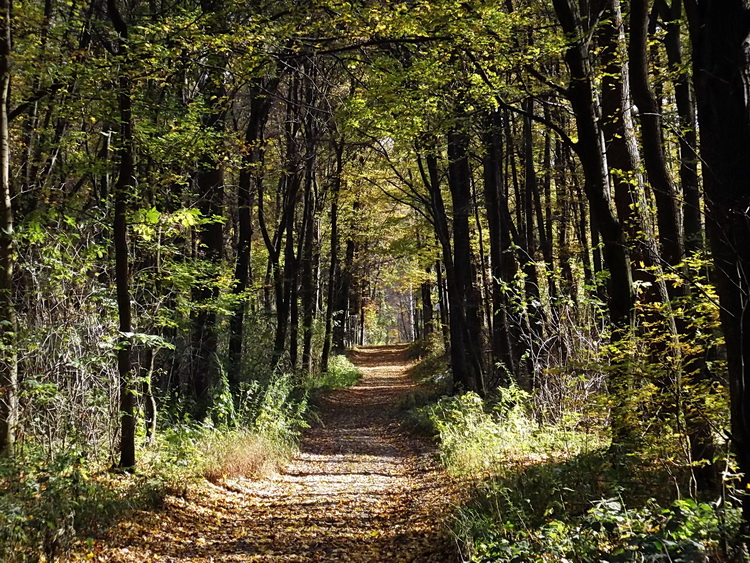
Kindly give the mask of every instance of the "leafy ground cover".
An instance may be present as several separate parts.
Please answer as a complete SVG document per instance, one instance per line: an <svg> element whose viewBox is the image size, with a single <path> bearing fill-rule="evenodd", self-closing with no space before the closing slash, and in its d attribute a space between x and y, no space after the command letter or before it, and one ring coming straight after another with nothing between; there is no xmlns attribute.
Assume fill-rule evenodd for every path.
<svg viewBox="0 0 750 563"><path fill-rule="evenodd" d="M78 561L390 561L447 563L458 558L446 521L459 501L457 489L438 463L431 442L408 431L399 422L399 404L402 398L414 392L418 386L405 375L407 351L404 347L362 348L351 357L363 375L359 385L326 393L315 400L319 419L304 433L297 455L277 472L262 480L233 476L190 487L181 495L167 495L159 511L138 511L108 530L106 535L81 543L71 560Z"/></svg>
<svg viewBox="0 0 750 563"><path fill-rule="evenodd" d="M452 524L465 561L509 563L530 561L599 563L603 561L701 562L746 561L748 557L741 552L740 512L736 502L731 460L726 465L721 495L711 498L690 495L690 467L681 467L663 456L663 449L643 448L625 453L610 451L608 433L603 425L582 425L573 411L553 422L534 416L533 395L512 386L485 400L472 393L443 397L414 409L412 417L421 428L430 430L438 440L441 460L449 472L472 487L469 501L460 507Z"/></svg>

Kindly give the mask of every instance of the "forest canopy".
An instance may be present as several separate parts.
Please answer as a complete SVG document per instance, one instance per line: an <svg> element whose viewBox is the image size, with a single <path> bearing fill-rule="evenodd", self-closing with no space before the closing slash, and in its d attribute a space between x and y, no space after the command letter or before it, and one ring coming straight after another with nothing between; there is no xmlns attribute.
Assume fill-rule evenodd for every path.
<svg viewBox="0 0 750 563"><path fill-rule="evenodd" d="M721 495L750 519L746 490L750 482L750 318L745 312L750 284L750 124L747 44L750 7L741 0L546 0L238 2L234 1L0 0L0 450L9 458L51 459L70 451L91 463L133 471L163 429L208 421L216 427L261 416L247 406L283 378L293 405L305 378L320 378L348 347L416 340L448 361L447 395L475 394L491 404L516 389L529 395L537 423L575 420L575 428L596 426L606 437L608 455L645 459L658 454L690 497Z"/></svg>

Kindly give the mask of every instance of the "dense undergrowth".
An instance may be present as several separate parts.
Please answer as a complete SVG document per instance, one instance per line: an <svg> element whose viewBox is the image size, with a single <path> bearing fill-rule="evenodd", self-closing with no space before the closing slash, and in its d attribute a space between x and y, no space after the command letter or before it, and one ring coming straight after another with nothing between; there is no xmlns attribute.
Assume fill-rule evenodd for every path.
<svg viewBox="0 0 750 563"><path fill-rule="evenodd" d="M277 372L244 385L238 397L232 396L225 381L215 392L214 405L206 420L197 421L165 415L155 436L149 438L142 432L140 439L139 466L134 474L111 472L112 459L86 457L72 445L49 456L45 448L28 441L18 455L0 459L0 561L10 562L54 560L64 555L75 543L97 535L131 510L157 507L166 494L188 495L191 485L206 479L215 482L233 478L263 476L293 455L309 415L308 396L320 390L343 387L357 383L360 373L343 355L331 359L328 372L320 376L300 376Z"/></svg>
<svg viewBox="0 0 750 563"><path fill-rule="evenodd" d="M410 411L413 422L430 431L438 438L441 458L449 472L463 479L470 491L470 500L457 511L453 526L464 560L478 562L573 561L578 562L633 561L695 562L700 561L742 561L740 534L741 515L733 500L736 495L731 457L724 451L717 463L723 477L720 489L709 494L695 494L693 466L680 457L680 438L667 430L668 420L626 451L610 448L611 435L600 412L603 404L595 391L570 404L580 405L552 417L544 416L539 397L545 390L524 391L515 386L498 390L486 400L473 393L432 397ZM415 371L420 378L443 379L445 367L435 349Z"/></svg>

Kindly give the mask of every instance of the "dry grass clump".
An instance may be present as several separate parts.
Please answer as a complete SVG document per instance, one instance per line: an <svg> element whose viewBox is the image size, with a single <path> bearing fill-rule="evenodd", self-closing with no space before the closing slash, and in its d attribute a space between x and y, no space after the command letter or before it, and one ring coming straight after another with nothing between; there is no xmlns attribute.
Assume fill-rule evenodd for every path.
<svg viewBox="0 0 750 563"><path fill-rule="evenodd" d="M240 478L257 478L265 476L278 469L279 465L289 457L291 448L274 443L266 437L247 430L237 430L226 433L216 433L206 437L200 448L204 453L204 460L201 473L208 480L213 483L218 483L227 479Z"/></svg>

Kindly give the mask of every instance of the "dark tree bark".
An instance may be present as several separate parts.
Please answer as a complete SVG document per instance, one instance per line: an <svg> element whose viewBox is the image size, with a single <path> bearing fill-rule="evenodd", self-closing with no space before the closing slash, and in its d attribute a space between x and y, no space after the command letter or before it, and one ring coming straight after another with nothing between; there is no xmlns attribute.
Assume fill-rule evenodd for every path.
<svg viewBox="0 0 750 563"><path fill-rule="evenodd" d="M608 168L598 120L600 110L593 88L589 45L585 38L588 30L583 26L577 4L571 0L554 0L554 6L563 29L568 36L568 44L564 55L571 74L568 92L576 119L579 141L574 145L584 170L584 189L589 202L593 226L602 238L604 260L610 272L608 302L610 317L617 330L629 328L632 323L634 296L630 262L622 227L610 208Z"/></svg>
<svg viewBox="0 0 750 563"><path fill-rule="evenodd" d="M119 162L118 176L114 189L114 224L113 235L115 251L116 290L120 333L117 356L118 361L120 404L120 454L119 469L132 470L136 464L135 449L136 416L135 409L137 391L132 371L131 360L131 346L132 320L130 298L127 229L128 198L135 185L135 175L132 108L132 84L127 68L121 68L118 80L118 99L120 126L120 143L116 151ZM128 27L120 13L115 0L108 0L107 6L110 19L118 36L118 53L128 60Z"/></svg>
<svg viewBox="0 0 750 563"><path fill-rule="evenodd" d="M456 294L455 299L457 315L464 345L466 367L463 379L459 381L465 390L484 393L484 364L482 354L482 347L480 309L480 298L472 265L472 257L469 221L472 211L472 201L470 185L469 144L468 124L464 121L448 133L448 174L453 210L453 264ZM452 316L451 323L455 322Z"/></svg>
<svg viewBox="0 0 750 563"><path fill-rule="evenodd" d="M199 286L194 289L193 298L198 307L193 316L193 348L191 386L196 405L196 417L201 420L210 408L212 390L219 381L218 340L217 313L212 302L220 295L217 282L223 251L224 241L223 222L216 219L224 215L224 174L219 158L210 152L201 157L195 179L199 199L198 208L206 221L197 232L197 257L206 261L209 271ZM227 63L225 55L212 53L201 87L207 110L201 119L203 128L215 136L221 137L225 130L226 114L226 88L224 82L224 69ZM218 33L222 25L222 5L214 0L201 0L201 8L206 17L209 32Z"/></svg>
<svg viewBox="0 0 750 563"><path fill-rule="evenodd" d="M695 101L689 74L685 66L682 48L681 28L683 16L682 9L682 0L673 0L669 6L666 0L656 0L655 4L665 23L666 35L664 43L671 72L675 77L674 82L675 100L680 121L679 145L680 179L684 199L683 210L683 234L685 250L688 252L702 249L704 232L702 227L701 204L698 170L698 145Z"/></svg>
<svg viewBox="0 0 750 563"><path fill-rule="evenodd" d="M527 98L524 102L524 108L528 115L523 118L523 168L524 172L523 195L523 223L519 224L519 229L522 243L521 248L525 255L522 259L522 265L525 275L526 313L526 331L531 342L540 341L544 336L538 333L539 329L544 326L544 314L541 304L540 284L536 261L538 244L537 234L542 235L542 231L535 229L535 218L536 208L535 203L539 198L539 191L538 178L534 161L533 126L531 116L534 112L534 103L532 98ZM527 369L530 374L532 369L530 364Z"/></svg>
<svg viewBox="0 0 750 563"><path fill-rule="evenodd" d="M438 301L441 333L445 349L450 353L450 341L449 318L449 306L447 298L447 293L446 286L443 274L443 264L440 260L435 263L436 277L436 281L438 292Z"/></svg>
<svg viewBox="0 0 750 563"><path fill-rule="evenodd" d="M750 497L747 493L750 482L750 316L747 312L750 291L750 219L747 214L750 207L750 4L745 0L727 0L720 3L702 0L687 0L686 5L693 48L693 70L699 123L703 178L707 207L707 228L716 270L715 274L721 303L721 319L725 337L730 389L731 419L731 437L742 477L739 489L744 492L743 513L746 524L750 522Z"/></svg>
<svg viewBox="0 0 750 563"><path fill-rule="evenodd" d="M491 291L493 316L491 341L493 368L491 372L492 381L495 385L504 386L510 384L513 376L516 372L516 365L510 335L506 293L503 289L503 283L510 283L515 275L515 262L509 252L511 245L511 238L506 222L507 213L503 213L503 206L508 204L502 179L503 148L501 131L500 112L495 112L489 117L483 141L485 150L483 162L483 178L490 242L491 278Z"/></svg>
<svg viewBox="0 0 750 563"><path fill-rule="evenodd" d="M323 347L321 355L321 370L324 374L328 370L328 366L333 340L333 333L334 303L336 299L336 293L337 283L340 278L340 266L338 254L339 250L339 227L338 223L339 201L339 195L341 184L341 177L343 170L343 157L345 142L342 136L336 145L335 158L335 169L331 187L331 205L330 220L331 224L330 245L330 262L328 276L328 282L325 319L325 333Z"/></svg>
<svg viewBox="0 0 750 563"><path fill-rule="evenodd" d="M265 158L264 131L271 105L270 93L278 83L278 78L262 79L259 85L253 92L249 109L249 118L245 135L246 152L243 157L243 166L239 175L237 200L238 214L238 236L234 294L240 297L230 321L230 336L229 343L230 365L228 369L230 388L234 391L238 390L241 377L242 351L244 332L244 321L247 299L244 295L252 280L250 261L253 230L252 225L252 211L259 184L263 183L262 166Z"/></svg>
<svg viewBox="0 0 750 563"><path fill-rule="evenodd" d="M317 298L314 274L316 249L318 245L316 224L317 212L319 206L318 201L316 179L318 131L315 89L315 85L309 85L306 96L305 139L306 146L304 180L304 208L302 226L302 239L299 257L301 263L300 292L302 303L302 330L303 334L302 367L307 373L312 373L313 367L313 354L312 347L314 318L316 310ZM306 71L311 80L315 78L315 68L311 68Z"/></svg>
<svg viewBox="0 0 750 563"><path fill-rule="evenodd" d="M422 323L421 339L428 339L434 332L434 311L432 299L432 291L433 283L430 281L424 281L420 286L420 293L422 317ZM432 268L427 267L426 272L429 277Z"/></svg>
<svg viewBox="0 0 750 563"><path fill-rule="evenodd" d="M607 301L610 319L614 327L612 339L616 341L632 328L635 298L630 259L623 230L610 205L608 167L602 132L598 117L601 112L594 90L592 79L592 56L587 39L592 22L583 19L574 0L552 0L563 30L569 38L564 57L571 74L567 92L576 118L578 141L574 147L580 159L584 173L584 188L589 204L593 231L598 232L602 239L604 261L609 271L609 277ZM617 398L612 409L611 423L613 434L613 448L619 449L635 439L630 421L632 410L627 402L631 396L632 378L627 364L614 368L609 379L611 393Z"/></svg>
<svg viewBox="0 0 750 563"><path fill-rule="evenodd" d="M429 139L424 158L425 168L420 157L420 169L424 183L430 194L431 211L434 221L433 225L436 237L440 246L445 272L445 284L440 283L440 271L438 275L438 281L443 289L442 293L441 316L446 313L443 321L444 331L448 331L447 338L454 392L459 390L469 378L469 370L463 326L463 309L459 299L454 267L454 260L447 214L440 186L440 176L436 152L435 139Z"/></svg>
<svg viewBox="0 0 750 563"><path fill-rule="evenodd" d="M649 80L647 47L649 15L649 0L631 0L630 24L629 63L630 76L633 99L638 107L641 124L644 164L649 181L654 193L657 211L658 237L661 257L669 266L675 266L682 260L684 252L682 241L680 209L676 189L668 172L662 139L661 112Z"/></svg>

